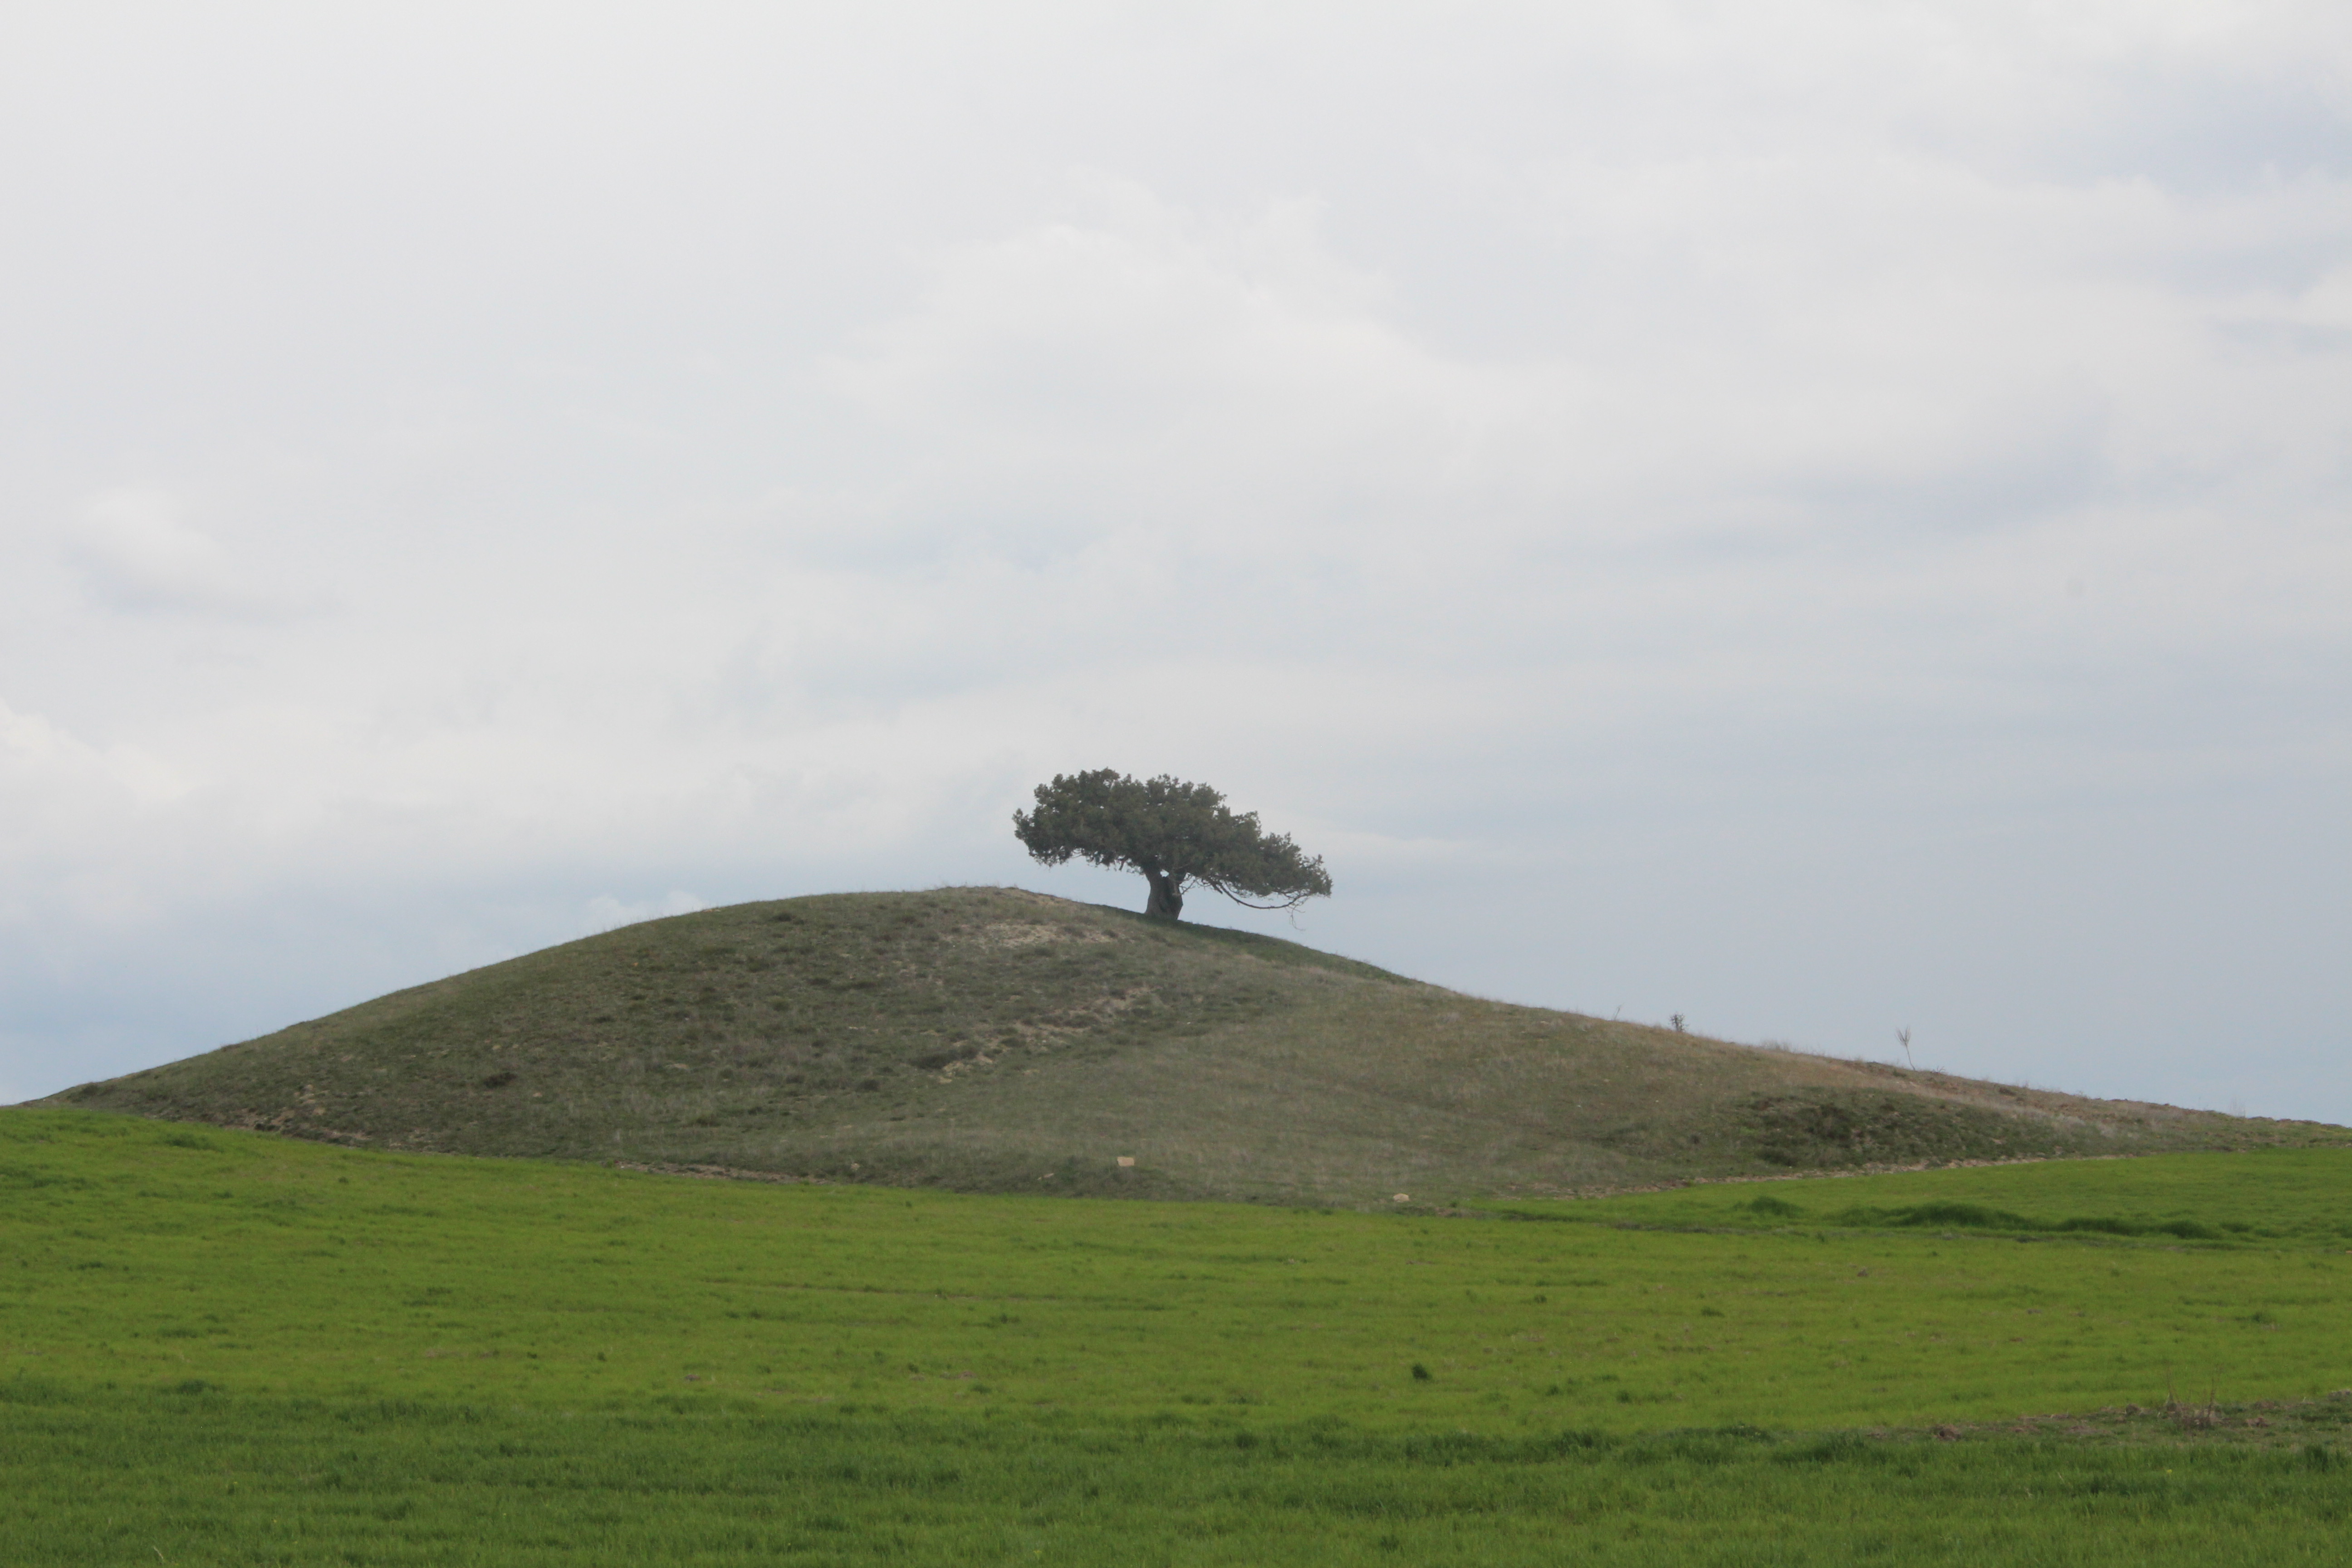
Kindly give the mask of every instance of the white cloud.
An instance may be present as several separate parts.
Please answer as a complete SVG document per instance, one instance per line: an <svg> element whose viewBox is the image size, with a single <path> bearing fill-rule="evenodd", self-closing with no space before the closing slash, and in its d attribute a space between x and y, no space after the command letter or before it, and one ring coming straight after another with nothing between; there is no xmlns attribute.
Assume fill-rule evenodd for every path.
<svg viewBox="0 0 2352 1568"><path fill-rule="evenodd" d="M1003 817L1048 773L1099 764L1207 778L1330 858L1342 897L1311 917L1318 939L1497 994L1691 1016L1859 1050L1906 1020L1990 1071L2060 1062L2085 1087L2210 1098L2212 1029L2308 1038L2351 1001L2326 963L2280 979L2266 957L2343 927L2316 868L2352 868L2318 802L2346 783L2352 563L2342 450L2352 427L2352 167L2339 24L2291 7L1785 5L1428 14L1330 7L1074 29L1042 13L714 14L690 26L411 9L374 32L238 22L149 56L65 22L0 50L0 84L73 158L0 161L0 198L24 215L5 384L46 419L0 439L0 502L12 517L80 516L72 539L0 530L0 673L12 710L0 746L15 1012L121 1065L453 967L705 898L1028 876ZM2260 1069L2290 1088L2307 1056L2282 1044Z"/></svg>
<svg viewBox="0 0 2352 1568"><path fill-rule="evenodd" d="M0 701L0 766L9 783L28 789L47 789L57 796L88 800L94 791L114 797L129 807L153 806L183 798L194 785L152 754L134 745L119 743L101 752L37 714L19 712ZM20 805L11 816L20 821L28 814Z"/></svg>
<svg viewBox="0 0 2352 1568"><path fill-rule="evenodd" d="M90 497L68 549L92 596L110 607L131 612L169 612L250 619L274 619L298 613L305 606L300 598L264 587L235 567L218 541L184 521L182 502L170 492L154 489L118 488Z"/></svg>

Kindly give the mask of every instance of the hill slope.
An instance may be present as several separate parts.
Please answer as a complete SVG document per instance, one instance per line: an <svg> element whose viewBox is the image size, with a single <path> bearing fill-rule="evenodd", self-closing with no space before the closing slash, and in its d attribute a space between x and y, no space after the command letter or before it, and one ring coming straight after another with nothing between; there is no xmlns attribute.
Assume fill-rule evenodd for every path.
<svg viewBox="0 0 2352 1568"><path fill-rule="evenodd" d="M399 993L257 1039L54 1097L52 1102L265 1130L373 1147L560 1158L993 1190L1103 1192L1353 1204L1621 1188L1680 1179L1880 1163L2341 1141L2345 1130L2078 1098L1762 1048L1469 997L1273 938L1164 922L1012 889L956 889L926 893L830 895L722 909L636 925Z"/></svg>

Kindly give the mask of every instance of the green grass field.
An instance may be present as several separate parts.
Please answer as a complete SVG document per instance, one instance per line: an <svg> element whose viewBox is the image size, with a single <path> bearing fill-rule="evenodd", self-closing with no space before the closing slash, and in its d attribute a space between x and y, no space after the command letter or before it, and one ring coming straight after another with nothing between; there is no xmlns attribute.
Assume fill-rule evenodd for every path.
<svg viewBox="0 0 2352 1568"><path fill-rule="evenodd" d="M916 1193L885 1188L694 1181L567 1164L373 1152L79 1111L0 1111L0 1560L10 1563L2335 1563L2352 1491L2344 1443L2352 1387L2352 1151L2277 1150L1695 1188L1480 1217Z"/></svg>

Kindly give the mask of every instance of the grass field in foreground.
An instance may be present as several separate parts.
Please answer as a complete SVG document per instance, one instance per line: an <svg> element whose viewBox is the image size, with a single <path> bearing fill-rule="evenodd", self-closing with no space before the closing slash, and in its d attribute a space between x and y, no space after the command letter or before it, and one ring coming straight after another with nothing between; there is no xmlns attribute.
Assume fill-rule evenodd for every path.
<svg viewBox="0 0 2352 1568"><path fill-rule="evenodd" d="M11 1563L1171 1562L1553 1562L1570 1538L1597 1562L2197 1562L2329 1560L2352 1488L2337 1459L2352 1378L2352 1244L2339 1233L2352 1152L2284 1151L1752 1184L1555 1206L1599 1225L700 1182L558 1164L373 1153L84 1112L0 1111L1 1558ZM2187 1400L2319 1402L2223 1447L2122 1437L1927 1440L1921 1429L2164 1401L2168 1384ZM2044 1225L2105 1218L2142 1235L1916 1222L1935 1204ZM2149 1228L2182 1219L2224 1241Z"/></svg>
<svg viewBox="0 0 2352 1568"><path fill-rule="evenodd" d="M1612 1440L1576 1435L1519 1441L1279 1426L1231 1434L1135 1424L719 1406L625 1412L87 1392L48 1404L0 1403L8 1456L0 1550L13 1568L90 1564L637 1565L691 1568L791 1564L989 1563L1069 1568L1378 1563L1645 1568L1813 1568L1835 1564L2335 1565L2352 1514L2352 1471L2327 1447L2090 1446L2051 1439L1937 1442L1707 1433Z"/></svg>

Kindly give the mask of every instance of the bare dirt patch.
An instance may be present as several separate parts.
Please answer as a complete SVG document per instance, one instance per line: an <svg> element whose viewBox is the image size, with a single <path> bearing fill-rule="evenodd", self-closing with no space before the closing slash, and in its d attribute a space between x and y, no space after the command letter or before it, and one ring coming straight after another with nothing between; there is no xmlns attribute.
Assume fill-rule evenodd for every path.
<svg viewBox="0 0 2352 1568"><path fill-rule="evenodd" d="M968 944L985 948L1015 949L1055 943L1107 943L1117 940L1110 931L1098 928L1071 924L1023 921L998 921L986 924L961 939Z"/></svg>

